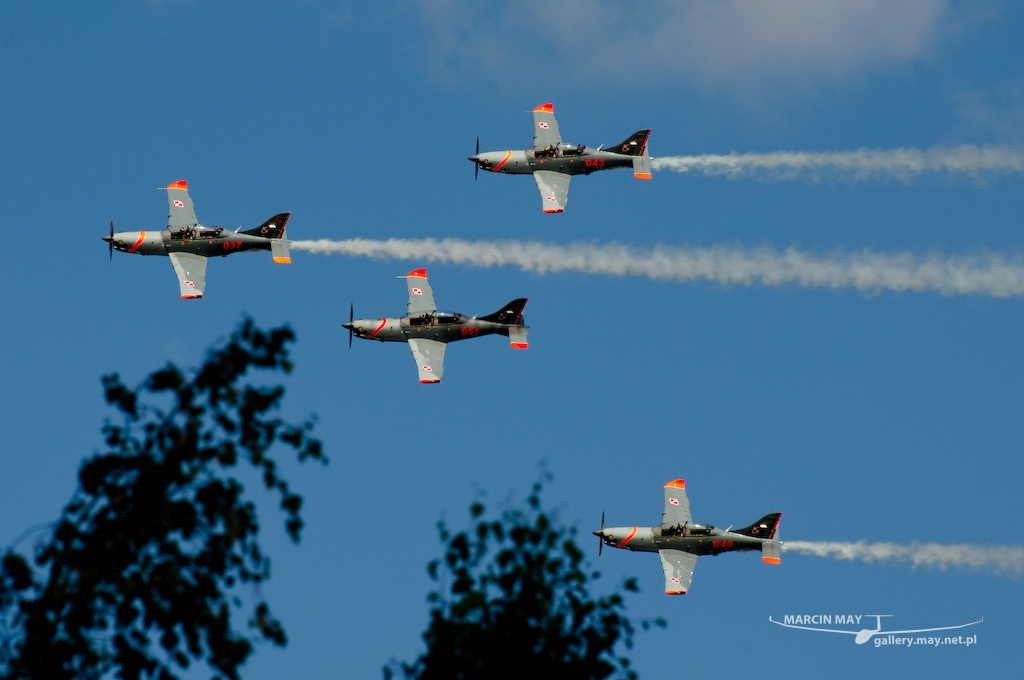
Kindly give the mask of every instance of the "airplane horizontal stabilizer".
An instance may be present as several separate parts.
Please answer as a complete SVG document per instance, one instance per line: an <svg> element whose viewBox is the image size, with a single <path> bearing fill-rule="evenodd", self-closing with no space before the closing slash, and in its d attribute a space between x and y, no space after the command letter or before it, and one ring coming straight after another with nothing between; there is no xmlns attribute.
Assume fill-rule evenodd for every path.
<svg viewBox="0 0 1024 680"><path fill-rule="evenodd" d="M527 334L527 326L514 326L509 328L510 347L517 349L528 349Z"/></svg>
<svg viewBox="0 0 1024 680"><path fill-rule="evenodd" d="M773 564L780 564L781 546L781 542L776 540L771 540L761 544L762 554L762 562Z"/></svg>
<svg viewBox="0 0 1024 680"><path fill-rule="evenodd" d="M637 179L648 180L652 179L651 166L651 157L645 153L642 156L634 157L632 163L633 163L634 175Z"/></svg>
<svg viewBox="0 0 1024 680"><path fill-rule="evenodd" d="M291 264L290 250L289 247L291 242L284 239L276 239L271 242L271 251L274 262L280 264Z"/></svg>

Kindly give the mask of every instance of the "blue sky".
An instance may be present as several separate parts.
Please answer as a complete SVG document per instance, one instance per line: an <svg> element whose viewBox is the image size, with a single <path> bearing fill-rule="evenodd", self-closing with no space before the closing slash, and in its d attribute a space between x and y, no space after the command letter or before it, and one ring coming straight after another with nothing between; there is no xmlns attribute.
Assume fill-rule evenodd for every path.
<svg viewBox="0 0 1024 680"><path fill-rule="evenodd" d="M57 515L73 490L79 461L101 446L101 374L117 370L131 383L168 361L191 367L247 313L264 327L289 322L299 335L285 409L294 418L315 411L331 464L291 470L292 485L306 497L303 544L291 547L263 492L263 540L274 560L266 595L292 638L285 650L262 646L245 669L245 677L374 677L390 658L412 659L420 650L439 517L458 527L480 489L495 507L528 491L541 460L555 476L545 500L587 533L605 511L610 524L657 523L664 481L685 477L696 520L736 526L781 509L783 539L1023 544L1022 299L667 282L637 278L427 265L440 307L485 315L513 297L529 297L530 350L516 353L494 337L454 345L440 387L420 386L406 347L359 342L349 352L341 325L352 302L358 316L402 313L406 287L394 277L426 263L296 254L291 268L254 253L211 262L203 301L181 301L169 262L120 254L108 262L102 237L111 218L119 229L161 229L167 199L153 189L186 177L201 222L235 228L291 210L290 238L442 238L759 246L1019 255L1024 179L1018 174L926 174L912 179L757 181L658 172L650 183L613 171L574 180L564 215L543 215L530 178L483 175L474 183L468 156L478 134L485 149L521 148L531 142L529 109L552 101L566 141L607 145L650 126L652 155L1024 144L1024 7L1008 2L782 0L765 10L754 0L650 4L638 15L606 2L508 3L152 2L7 4L0 13L0 190L8 233L6 291L0 302L0 546ZM690 594L666 598L656 558L608 550L598 564L606 586L635 574L643 591L629 603L631 616L667 618L668 629L639 635L632 657L642 678L668 677L665 662L696 654L704 677L733 678L766 668L794 677L1007 677L1021 668L1022 581L1002 575L841 562L785 553L779 568L742 554L699 560ZM984 618L974 649L874 649L834 636L776 629L767 617L800 613L893 613L893 627L939 627Z"/></svg>

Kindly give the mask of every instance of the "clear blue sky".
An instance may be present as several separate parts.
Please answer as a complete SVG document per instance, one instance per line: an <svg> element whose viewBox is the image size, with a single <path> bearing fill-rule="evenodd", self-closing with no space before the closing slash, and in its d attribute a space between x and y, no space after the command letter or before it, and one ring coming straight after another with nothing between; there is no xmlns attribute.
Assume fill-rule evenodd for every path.
<svg viewBox="0 0 1024 680"><path fill-rule="evenodd" d="M274 266L268 254L245 254L210 262L205 299L183 302L167 260L108 253L100 240L112 217L119 229L162 229L167 198L153 189L186 177L201 222L235 228L291 210L291 238L504 238L684 245L738 244L950 253L1020 253L1024 177L931 174L911 180L759 182L662 173L643 183L621 170L574 180L566 214L543 216L530 178L483 175L474 183L468 156L478 134L485 149L521 148L531 142L529 108L552 101L566 141L606 145L650 126L652 155L1024 143L1024 8L1013 2L782 0L766 10L753 0L647 4L626 14L609 2L477 4L464 0L389 3L148 1L104 3L7 3L0 11L0 189L6 230L4 291L0 304L0 545L58 514L73 490L79 461L101 447L101 374L117 370L132 383L168 361L191 367L247 313L264 327L289 322L299 335L285 407L294 418L315 411L331 464L289 472L305 500L306 531L298 548L285 541L280 517L255 484L274 575L264 591L292 638L287 648L260 647L244 677L375 677L391 657L410 660L421 650L430 584L424 565L440 553L434 525L441 516L458 528L480 488L495 505L528 490L543 459L556 477L545 498L583 532L588 550L602 510L612 524L657 524L664 481L684 477L696 519L726 527L781 509L783 539L1024 544L1023 300L700 283L428 265L440 307L487 314L514 297L529 297L530 350L516 353L495 337L452 346L441 386L420 386L406 347L357 342L350 352L342 328L351 301L358 315L401 314L405 285L394 277L424 263L295 254L292 267ZM629 602L633 617L666 617L668 629L639 635L632 656L642 678L674 677L684 668L708 677L1010 677L1024 665L1021 580L990 574L840 562L787 553L775 568L748 554L700 559L690 595L666 598L656 557L608 550L598 564L606 585L635 574L643 591ZM844 637L786 631L768 624L769 614L892 613L894 628L950 625L985 617L975 649L873 649Z"/></svg>

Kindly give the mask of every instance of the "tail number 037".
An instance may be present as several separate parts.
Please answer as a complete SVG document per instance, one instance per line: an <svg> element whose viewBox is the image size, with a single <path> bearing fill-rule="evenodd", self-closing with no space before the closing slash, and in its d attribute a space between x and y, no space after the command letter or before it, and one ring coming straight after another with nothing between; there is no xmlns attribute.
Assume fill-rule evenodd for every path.
<svg viewBox="0 0 1024 680"><path fill-rule="evenodd" d="M225 250L236 250L240 249L242 245L242 241L224 241L221 247Z"/></svg>

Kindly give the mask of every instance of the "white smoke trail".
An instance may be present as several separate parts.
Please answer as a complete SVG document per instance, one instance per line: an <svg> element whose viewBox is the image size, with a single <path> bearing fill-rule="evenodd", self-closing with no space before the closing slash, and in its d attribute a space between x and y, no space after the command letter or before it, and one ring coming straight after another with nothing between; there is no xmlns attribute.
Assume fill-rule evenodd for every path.
<svg viewBox="0 0 1024 680"><path fill-rule="evenodd" d="M859 560L870 563L890 560L908 562L914 567L926 567L942 569L955 568L974 570L991 569L996 573L1007 572L1019 576L1024 570L1024 546L1001 546L960 544L948 545L924 543L898 544L894 543L838 542L785 541L782 545L783 550L823 557L831 557L841 560Z"/></svg>
<svg viewBox="0 0 1024 680"><path fill-rule="evenodd" d="M885 176L906 180L926 172L937 172L975 174L986 173L1024 173L1024 147L962 145L950 148L872 150L864 148L855 151L817 152L733 153L726 155L702 155L652 158L652 168L658 170L672 170L678 172L697 172L709 176L721 176L733 179L751 177L768 180L782 180L803 177L813 180L821 179L823 175L859 180Z"/></svg>
<svg viewBox="0 0 1024 680"><path fill-rule="evenodd" d="M1019 256L1010 258L988 253L970 256L939 255L916 256L910 253L842 252L820 255L791 248L781 252L767 246L755 248L720 246L706 248L656 246L645 250L614 243L602 245L579 243L560 245L537 242L390 239L386 241L363 239L338 240L292 241L291 248L325 254L342 254L480 266L515 265L526 271L546 272L575 271L597 274L642 276L684 282L702 279L727 284L761 284L771 286L792 283L809 288L855 288L862 291L935 291L945 295L980 294L1003 297L1024 295L1024 260Z"/></svg>

